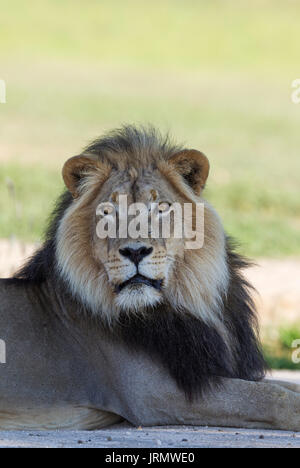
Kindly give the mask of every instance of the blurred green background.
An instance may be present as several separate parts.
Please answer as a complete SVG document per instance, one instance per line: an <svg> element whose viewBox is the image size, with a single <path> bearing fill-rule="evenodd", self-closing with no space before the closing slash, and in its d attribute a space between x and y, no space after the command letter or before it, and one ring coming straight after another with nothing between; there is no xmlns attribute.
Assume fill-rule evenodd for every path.
<svg viewBox="0 0 300 468"><path fill-rule="evenodd" d="M236 1L226 0L155 0L151 1L120 0L47 0L9 1L0 0L0 77L7 83L7 103L0 106L0 237L14 236L31 241L40 239L47 216L61 187L60 169L65 159L79 152L84 145L104 131L126 122L150 122L172 133L176 139L205 152L211 160L211 174L207 188L207 196L220 212L228 232L239 239L244 252L253 256L286 256L300 253L300 157L300 107L291 102L291 82L299 76L300 6L299 1L283 0Z"/></svg>
<svg viewBox="0 0 300 468"><path fill-rule="evenodd" d="M86 144L103 132L124 123L152 123L164 131L171 131L175 139L206 153L212 164L206 194L221 215L228 233L239 240L242 252L254 257L273 257L299 256L300 252L300 107L291 102L292 81L300 76L300 30L299 26L300 2L296 0L154 0L150 2L139 0L26 0L0 1L0 78L7 84L7 104L0 104L0 238L16 237L25 241L40 241L47 218L62 187L60 169L67 158L78 153ZM290 359L290 344L299 331L298 325L277 329L275 340L266 340L266 351L271 366L295 368Z"/></svg>

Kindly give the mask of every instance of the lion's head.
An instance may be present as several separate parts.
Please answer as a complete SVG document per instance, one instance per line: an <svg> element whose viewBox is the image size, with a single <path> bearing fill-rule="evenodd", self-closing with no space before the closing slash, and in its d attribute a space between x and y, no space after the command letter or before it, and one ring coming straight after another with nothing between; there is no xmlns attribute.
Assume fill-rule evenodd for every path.
<svg viewBox="0 0 300 468"><path fill-rule="evenodd" d="M177 147L154 131L127 126L93 143L83 153L68 160L63 167L63 176L66 186L73 199L61 217L56 235L56 257L59 273L67 283L74 296L78 298L96 314L100 314L110 322L118 317L121 311L141 314L150 307L166 301L176 310L183 310L216 325L220 319L219 313L221 297L227 292L228 278L224 232L216 212L201 198L209 170L208 160L201 152ZM157 216L163 216L175 202L195 204L202 201L204 205L204 246L199 249L184 249L185 238L150 237L133 237L100 239L97 233L97 224L102 218L111 216L111 211L115 211L117 223L120 196L126 195L128 204L140 203L149 208L154 201L158 208Z"/></svg>

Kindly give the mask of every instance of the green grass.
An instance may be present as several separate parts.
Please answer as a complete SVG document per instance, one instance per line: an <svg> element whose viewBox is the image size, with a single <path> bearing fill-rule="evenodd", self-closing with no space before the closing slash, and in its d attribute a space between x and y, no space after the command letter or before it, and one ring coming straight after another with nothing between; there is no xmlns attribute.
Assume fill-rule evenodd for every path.
<svg viewBox="0 0 300 468"><path fill-rule="evenodd" d="M293 354L297 348L293 348L293 342L300 339L300 328L298 325L278 328L280 329L275 332L275 337L271 338L264 338L264 352L266 360L270 368L275 369L281 369L300 370L300 364L294 363L292 358ZM297 353L297 357L299 357L300 353Z"/></svg>
<svg viewBox="0 0 300 468"><path fill-rule="evenodd" d="M40 240L47 223L47 219L54 206L54 203L63 186L59 176L56 172L51 170L32 167L21 168L15 165L5 165L0 167L0 182L1 186L0 209L1 237L17 237L27 240L36 241Z"/></svg>
<svg viewBox="0 0 300 468"><path fill-rule="evenodd" d="M246 0L199 0L154 0L150 2L143 2L136 0L86 0L83 5L80 0L12 0L8 3L0 0L0 36L2 55L9 57L12 53L19 56L35 58L45 56L50 58L77 59L147 66L172 67L200 69L203 65L223 70L228 67L239 70L244 67L253 73L253 69L278 71L275 66L280 63L282 67L297 68L294 58L298 56L299 26L298 22L299 4L292 0L254 0L250 3Z"/></svg>
<svg viewBox="0 0 300 468"><path fill-rule="evenodd" d="M0 238L14 235L25 240L36 240L40 238L48 214L61 189L60 172L64 160L77 153L94 137L125 122L151 122L163 130L170 130L176 139L205 152L211 161L211 173L207 187L207 195L220 213L228 232L239 240L243 252L252 256L283 256L300 254L300 130L300 107L291 103L291 82L299 76L299 25L300 4L292 0L228 1L216 0L167 0L148 2L133 0L88 0L83 3L76 0L0 1L0 78L7 82L7 104L0 104ZM6 178L13 180L16 195L9 194Z"/></svg>

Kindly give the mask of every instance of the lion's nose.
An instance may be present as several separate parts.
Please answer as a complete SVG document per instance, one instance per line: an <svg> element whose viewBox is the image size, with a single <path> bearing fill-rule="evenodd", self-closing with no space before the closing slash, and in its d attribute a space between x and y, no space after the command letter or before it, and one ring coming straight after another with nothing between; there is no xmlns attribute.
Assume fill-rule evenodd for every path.
<svg viewBox="0 0 300 468"><path fill-rule="evenodd" d="M143 246L139 248L136 248L128 247L121 249L119 249L120 254L125 257L128 258L137 266L142 259L147 256L151 254L154 248L150 247Z"/></svg>

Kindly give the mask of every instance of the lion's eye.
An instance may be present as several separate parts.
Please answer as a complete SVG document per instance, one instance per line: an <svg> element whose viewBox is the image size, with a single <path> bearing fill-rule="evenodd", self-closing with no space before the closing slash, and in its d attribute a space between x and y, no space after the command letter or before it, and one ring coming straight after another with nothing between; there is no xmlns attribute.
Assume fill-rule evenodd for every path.
<svg viewBox="0 0 300 468"><path fill-rule="evenodd" d="M111 204L103 204L99 206L97 210L97 214L100 215L104 216L112 214L114 211L114 206Z"/></svg>
<svg viewBox="0 0 300 468"><path fill-rule="evenodd" d="M170 203L166 202L161 202L160 204L159 202L158 209L159 213L164 214L162 213L167 213L170 209L171 206Z"/></svg>

